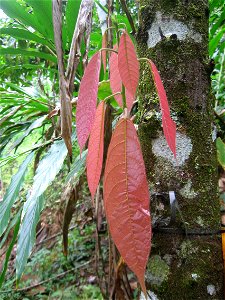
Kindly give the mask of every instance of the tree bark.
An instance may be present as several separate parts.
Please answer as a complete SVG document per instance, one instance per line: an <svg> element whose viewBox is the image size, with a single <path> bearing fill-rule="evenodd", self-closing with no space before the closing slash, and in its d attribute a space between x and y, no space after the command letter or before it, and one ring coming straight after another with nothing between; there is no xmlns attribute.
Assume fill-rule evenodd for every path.
<svg viewBox="0 0 225 300"><path fill-rule="evenodd" d="M177 161L173 157L162 134L158 100L148 65L142 63L142 75L139 93L139 131L151 192L151 200L152 222L154 227L153 236L153 244L146 275L147 286L156 295L157 299L179 300L186 299L223 299L223 269L220 229L220 210L217 189L217 166L214 136L212 100L208 51L208 25L209 11L207 1L201 0L140 0L140 23L137 35L139 57L152 58L160 72L167 94L170 105L172 117L177 125ZM170 200L168 195L169 191L174 191L176 198L176 221L171 216Z"/></svg>

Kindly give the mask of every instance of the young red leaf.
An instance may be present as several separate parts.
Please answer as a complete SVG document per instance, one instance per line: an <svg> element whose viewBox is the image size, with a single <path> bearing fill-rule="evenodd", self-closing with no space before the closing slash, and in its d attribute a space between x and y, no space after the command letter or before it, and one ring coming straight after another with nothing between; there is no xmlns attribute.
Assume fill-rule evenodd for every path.
<svg viewBox="0 0 225 300"><path fill-rule="evenodd" d="M175 122L171 119L170 115L170 111L166 94L160 75L154 63L150 60L149 59L149 63L153 76L153 77L157 91L159 97L160 105L162 113L162 122L164 134L168 144L175 157L176 157L176 126Z"/></svg>
<svg viewBox="0 0 225 300"><path fill-rule="evenodd" d="M120 76L125 87L133 97L135 97L137 88L138 87L139 77L139 62L137 59L137 57L134 45L128 34L124 32L121 37L119 46L118 55L118 66L120 74Z"/></svg>
<svg viewBox="0 0 225 300"><path fill-rule="evenodd" d="M176 124L166 113L162 114L162 120L163 130L167 143L169 147L173 153L175 158L176 158Z"/></svg>
<svg viewBox="0 0 225 300"><path fill-rule="evenodd" d="M144 164L140 145L134 125L131 120L126 119L122 119L115 128L108 151L104 179L104 200L107 219L112 237L121 255L128 266L137 276L143 291L146 293L144 278L145 270L150 250L151 242L151 227L149 207L149 193Z"/></svg>
<svg viewBox="0 0 225 300"><path fill-rule="evenodd" d="M81 81L77 104L76 118L77 132L78 143L80 147L81 152L87 140L91 130L94 121L96 109L97 96L99 79L100 66L101 62L100 57L100 52L97 52L92 58L89 63L86 69L83 77Z"/></svg>
<svg viewBox="0 0 225 300"><path fill-rule="evenodd" d="M114 52L112 52L110 58L109 62L110 72L110 86L113 93L122 92L122 82L119 71L118 66L118 55ZM134 100L134 98L132 94L126 89L126 101L128 110L131 110ZM122 95L116 95L114 96L118 104L123 108L123 104ZM115 45L113 50L117 50L117 45Z"/></svg>
<svg viewBox="0 0 225 300"><path fill-rule="evenodd" d="M88 184L93 200L100 179L102 168L103 157L104 145L104 124L105 108L105 104L103 100L98 106L96 113L95 119L91 132L89 140L88 148L87 163L86 161L87 171L87 176Z"/></svg>
<svg viewBox="0 0 225 300"><path fill-rule="evenodd" d="M105 72L106 72L107 60L107 54L105 50L103 50L101 54L102 58L103 65L104 71ZM102 48L107 48L107 32L106 30L102 37Z"/></svg>

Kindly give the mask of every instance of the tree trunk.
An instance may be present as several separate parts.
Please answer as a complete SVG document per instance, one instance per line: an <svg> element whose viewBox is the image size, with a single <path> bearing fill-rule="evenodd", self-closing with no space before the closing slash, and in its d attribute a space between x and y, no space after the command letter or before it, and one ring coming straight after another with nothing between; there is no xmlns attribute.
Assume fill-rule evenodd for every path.
<svg viewBox="0 0 225 300"><path fill-rule="evenodd" d="M139 57L152 58L160 72L167 94L170 105L172 117L177 125L177 160L174 159L172 153L169 149L162 134L158 100L148 65L142 62L142 76L139 93L139 131L151 192L151 199L152 221L154 226L152 250L146 274L147 286L156 295L157 299L169 300L196 299L223 299L223 269L220 229L220 210L217 191L217 166L215 146L213 142L215 135L213 124L212 100L210 80L210 68L208 54L208 23L209 13L207 1L201 0L140 0L140 24L137 36ZM177 209L170 207L168 191L175 191ZM170 215L176 213L176 220Z"/></svg>

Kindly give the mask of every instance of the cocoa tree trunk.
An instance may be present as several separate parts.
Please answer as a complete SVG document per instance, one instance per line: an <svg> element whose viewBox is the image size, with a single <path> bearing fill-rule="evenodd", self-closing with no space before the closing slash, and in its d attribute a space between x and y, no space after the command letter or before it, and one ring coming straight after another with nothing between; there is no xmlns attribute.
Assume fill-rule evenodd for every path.
<svg viewBox="0 0 225 300"><path fill-rule="evenodd" d="M158 100L148 65L142 62L142 77L139 92L139 131L151 192L151 199L152 221L154 226L152 250L146 274L147 286L158 299L168 300L197 299L223 299L223 270L220 229L220 210L217 189L217 165L214 141L215 135L213 124L212 98L210 80L210 69L208 53L208 23L209 13L207 1L201 0L140 0L140 23L137 35L139 56L151 58L159 69L169 100L172 117L177 125L177 161L173 157L162 134ZM176 201L171 209L168 191L175 192ZM171 218L171 213L176 215L176 219Z"/></svg>

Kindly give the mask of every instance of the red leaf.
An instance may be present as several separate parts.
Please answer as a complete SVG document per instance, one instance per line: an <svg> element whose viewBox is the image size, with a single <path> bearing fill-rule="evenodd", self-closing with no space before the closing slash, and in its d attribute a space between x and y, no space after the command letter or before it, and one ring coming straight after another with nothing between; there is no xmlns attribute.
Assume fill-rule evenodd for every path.
<svg viewBox="0 0 225 300"><path fill-rule="evenodd" d="M145 270L150 250L151 240L151 228L149 206L149 193L144 164L141 151L140 145L135 128L131 120L123 119L117 125L112 137L108 152L104 178L104 200L107 219L112 237L121 255L128 266L136 274L144 292L146 292L144 278Z"/></svg>
<svg viewBox="0 0 225 300"><path fill-rule="evenodd" d="M94 121L96 109L97 96L99 79L100 66L101 62L100 57L100 52L97 52L92 58L89 63L86 69L83 77L81 81L77 104L76 118L77 132L78 143L80 147L81 152L87 140L91 130Z"/></svg>
<svg viewBox="0 0 225 300"><path fill-rule="evenodd" d="M107 54L105 50L103 52L102 50L101 57L102 55L102 59L104 70L104 72L106 72L107 60ZM102 42L102 48L107 48L107 31L105 31L104 35L103 33Z"/></svg>
<svg viewBox="0 0 225 300"><path fill-rule="evenodd" d="M118 66L120 74L120 76L125 87L134 98L135 96L138 85L139 77L139 62L137 59L137 57L134 45L128 34L124 32L121 37L120 42L118 53Z"/></svg>
<svg viewBox="0 0 225 300"><path fill-rule="evenodd" d="M162 120L163 130L167 143L169 147L173 153L175 158L176 158L176 124L169 116L164 113L163 115L162 113Z"/></svg>
<svg viewBox="0 0 225 300"><path fill-rule="evenodd" d="M114 52L112 52L110 58L109 62L110 70L110 86L113 93L121 92L122 90L122 82L119 71L118 66L118 55ZM131 95L127 89L126 90L126 101L128 110L131 110L134 100L134 98L132 94ZM116 95L114 96L119 105L123 108L123 104L122 95ZM114 45L114 50L117 50L117 45Z"/></svg>
<svg viewBox="0 0 225 300"><path fill-rule="evenodd" d="M105 104L103 100L98 106L96 113L95 119L91 132L89 140L88 148L87 163L86 162L87 168L87 176L88 184L93 200L100 179L102 167L103 158L104 144L104 122L105 108Z"/></svg>
<svg viewBox="0 0 225 300"><path fill-rule="evenodd" d="M164 134L168 144L175 157L176 157L176 126L175 122L171 119L170 115L170 111L166 94L160 75L154 63L150 60L149 59L149 63L153 76L153 77L158 94L162 113L162 121Z"/></svg>

